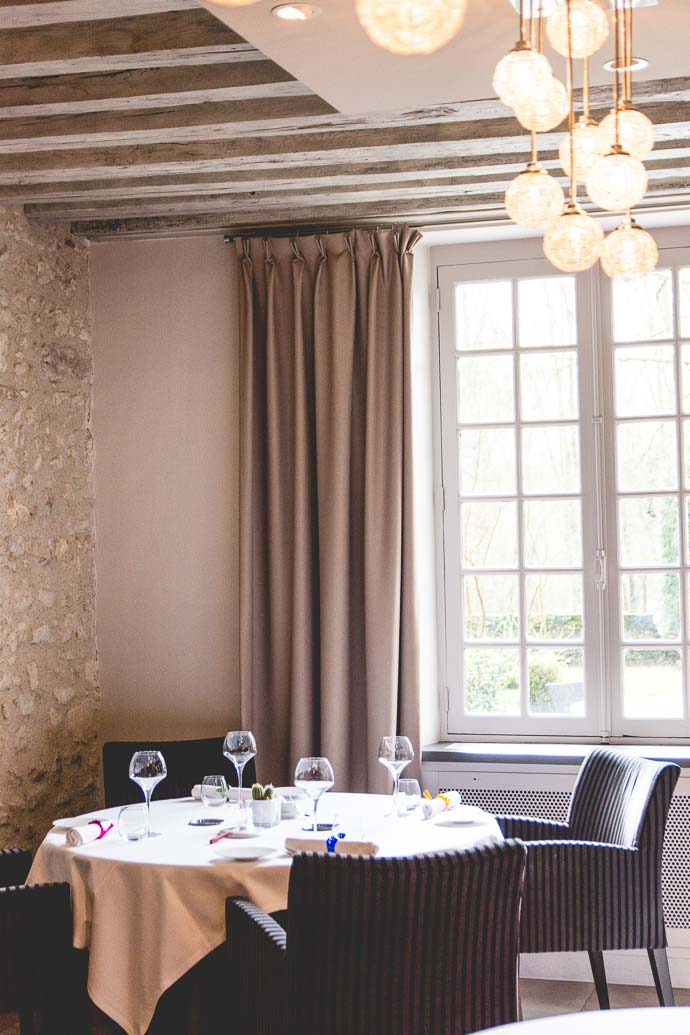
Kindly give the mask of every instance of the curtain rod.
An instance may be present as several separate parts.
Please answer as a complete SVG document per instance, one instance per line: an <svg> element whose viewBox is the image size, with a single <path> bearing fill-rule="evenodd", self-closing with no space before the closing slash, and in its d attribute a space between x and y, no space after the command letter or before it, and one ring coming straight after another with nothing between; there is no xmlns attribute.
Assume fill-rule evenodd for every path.
<svg viewBox="0 0 690 1035"><path fill-rule="evenodd" d="M317 224L306 224L291 226L259 226L225 234L223 239L227 243L231 243L238 239L247 239L257 237L266 237L279 238L334 234L339 233L350 233L358 229L373 232L377 232L387 229L391 230L404 226L410 229L418 229L422 227L405 222L401 223L386 224L378 223L374 224L368 223L326 226Z"/></svg>

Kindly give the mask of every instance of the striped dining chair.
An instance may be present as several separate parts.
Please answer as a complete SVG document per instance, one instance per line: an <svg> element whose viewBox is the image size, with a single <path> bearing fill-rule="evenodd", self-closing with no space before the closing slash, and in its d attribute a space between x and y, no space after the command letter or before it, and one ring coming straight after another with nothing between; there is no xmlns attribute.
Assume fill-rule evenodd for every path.
<svg viewBox="0 0 690 1035"><path fill-rule="evenodd" d="M25 886L31 862L31 854L26 850L11 849L0 852L0 1013L18 1014L20 1035L61 1035L87 1033L88 1005L82 955L72 948L72 919L69 883Z"/></svg>
<svg viewBox="0 0 690 1035"><path fill-rule="evenodd" d="M227 900L227 934L231 968L242 994L232 998L234 1029L253 1035L361 1035L367 1031L379 1035L461 1035L518 1019L517 975L519 915L526 849L516 840L466 851L404 858L361 858L302 854L293 861L290 879L286 930L248 900L233 898ZM234 1017L236 1004L243 1016Z"/></svg>
<svg viewBox="0 0 690 1035"><path fill-rule="evenodd" d="M660 1005L675 1005L669 970L661 884L662 852L667 815L680 770L676 764L652 761L611 749L598 747L585 759L578 775L566 823L528 817L497 816L505 837L519 837L527 844L528 854L520 937L520 952L588 951L600 1008L610 1008L603 951L647 949Z"/></svg>

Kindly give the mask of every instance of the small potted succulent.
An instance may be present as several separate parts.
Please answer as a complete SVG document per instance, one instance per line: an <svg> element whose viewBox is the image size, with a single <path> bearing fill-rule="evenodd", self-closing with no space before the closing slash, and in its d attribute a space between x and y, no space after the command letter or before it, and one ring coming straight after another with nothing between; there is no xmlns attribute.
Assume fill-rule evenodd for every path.
<svg viewBox="0 0 690 1035"><path fill-rule="evenodd" d="M274 788L272 784L262 785L256 782L252 787L252 796L251 805L253 822L255 827L272 827L279 824L281 816L281 800L274 795Z"/></svg>

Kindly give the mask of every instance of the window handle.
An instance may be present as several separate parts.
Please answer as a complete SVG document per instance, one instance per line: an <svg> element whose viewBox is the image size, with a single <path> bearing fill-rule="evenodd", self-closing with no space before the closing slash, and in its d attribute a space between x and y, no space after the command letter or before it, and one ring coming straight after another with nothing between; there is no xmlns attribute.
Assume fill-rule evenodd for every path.
<svg viewBox="0 0 690 1035"><path fill-rule="evenodd" d="M600 591L604 591L607 586L607 559L605 550L599 548L595 554L595 582L596 588Z"/></svg>

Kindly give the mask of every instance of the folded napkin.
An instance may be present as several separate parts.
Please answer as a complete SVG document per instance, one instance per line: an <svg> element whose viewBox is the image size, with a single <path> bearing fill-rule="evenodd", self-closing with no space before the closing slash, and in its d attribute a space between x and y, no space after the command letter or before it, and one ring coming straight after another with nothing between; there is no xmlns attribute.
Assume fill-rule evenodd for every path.
<svg viewBox="0 0 690 1035"><path fill-rule="evenodd" d="M295 837L288 837L285 841L285 850L291 853L300 853L337 854L357 856L367 856L376 855L379 849L378 845L372 842L358 841L349 841L342 839L330 838L326 840Z"/></svg>
<svg viewBox="0 0 690 1035"><path fill-rule="evenodd" d="M428 796L423 798L422 803L422 809L424 817L428 819L443 812L454 808L461 803L461 796L459 792L451 791L447 791L432 799ZM429 793L425 791L425 796Z"/></svg>
<svg viewBox="0 0 690 1035"><path fill-rule="evenodd" d="M191 797L198 801L201 801L201 784L195 784L192 788L191 792ZM229 787L228 800L230 804L231 804L237 800L237 787ZM251 788L242 788L242 800L250 800L252 795Z"/></svg>
<svg viewBox="0 0 690 1035"><path fill-rule="evenodd" d="M69 846L74 847L78 847L103 838L113 829L115 824L95 819L82 826L69 828L66 833L66 841Z"/></svg>

